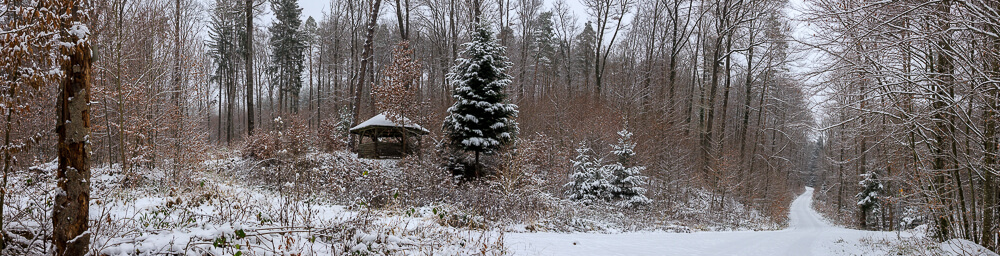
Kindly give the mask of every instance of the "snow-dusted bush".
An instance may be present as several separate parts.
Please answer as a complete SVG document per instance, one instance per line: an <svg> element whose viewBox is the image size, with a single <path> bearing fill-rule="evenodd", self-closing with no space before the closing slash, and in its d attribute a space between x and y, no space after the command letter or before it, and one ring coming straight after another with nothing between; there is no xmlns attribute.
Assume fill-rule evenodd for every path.
<svg viewBox="0 0 1000 256"><path fill-rule="evenodd" d="M497 166L493 181L499 186L504 193L510 194L522 190L538 190L545 182L547 171L553 169L552 163L554 162L551 158L558 155L556 151L550 148L553 142L545 136L539 135L537 136L523 138L519 140L517 147L504 151L499 154Z"/></svg>
<svg viewBox="0 0 1000 256"><path fill-rule="evenodd" d="M399 197L393 199L397 207L417 207L434 206L459 215L459 219L472 218L481 218L480 222L470 222L461 227L490 227L504 223L522 223L537 219L553 210L549 203L558 200L539 190L542 182L534 168L537 164L534 158L540 154L535 146L526 145L515 152L509 151L485 164L488 168L496 170L490 179L476 180L464 180L451 175L446 166L441 165L450 154L446 152L430 153L418 158L414 157L406 158L395 165L385 166L384 174L376 174L376 181L389 184L393 191L399 191ZM517 158L512 162L508 157Z"/></svg>
<svg viewBox="0 0 1000 256"><path fill-rule="evenodd" d="M259 159L267 159L296 157L308 151L311 147L316 138L311 135L307 126L305 123L297 118L283 118L280 116L272 120L272 129L264 131L259 131L247 138L243 153L245 157Z"/></svg>
<svg viewBox="0 0 1000 256"><path fill-rule="evenodd" d="M578 155L572 162L573 164L571 177L571 181L565 185L567 194L569 199L581 201L585 204L591 204L598 201L610 200L615 193L619 192L619 188L612 184L613 178L607 168L601 167L600 160L592 156L592 151L585 143L581 143L577 149Z"/></svg>
<svg viewBox="0 0 1000 256"><path fill-rule="evenodd" d="M612 145L612 153L616 158L614 162L601 166L601 161L592 156L591 149L582 143L578 150L578 156L573 161L573 171L571 175L571 181L565 185L570 199L577 200L589 204L599 200L614 201L617 206L626 207L648 204L652 202L645 194L646 190L643 186L647 183L647 178L641 174L645 167L635 165L632 158L635 154L634 149L635 145L631 140L632 134L625 129L617 133L619 136L618 143Z"/></svg>
<svg viewBox="0 0 1000 256"><path fill-rule="evenodd" d="M338 122L333 120L323 120L320 126L320 130L318 131L319 141L321 149L327 152L330 152L347 149L350 139L346 132L341 132L338 128Z"/></svg>
<svg viewBox="0 0 1000 256"><path fill-rule="evenodd" d="M324 119L320 125L320 129L317 131L319 138L320 147L327 152L331 152L339 150L346 150L350 142L349 131L352 120L352 113L349 108L344 107L338 110L337 117L331 120L329 119Z"/></svg>

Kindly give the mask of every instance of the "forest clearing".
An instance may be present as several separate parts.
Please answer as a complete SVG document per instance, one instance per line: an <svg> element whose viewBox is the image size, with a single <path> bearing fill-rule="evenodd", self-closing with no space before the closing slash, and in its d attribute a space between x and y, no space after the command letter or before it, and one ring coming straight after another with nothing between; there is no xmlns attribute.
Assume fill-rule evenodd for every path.
<svg viewBox="0 0 1000 256"><path fill-rule="evenodd" d="M305 0L0 0L0 168L0 255L996 255L1000 247L998 172L1000 168L1000 2L987 0Z"/></svg>

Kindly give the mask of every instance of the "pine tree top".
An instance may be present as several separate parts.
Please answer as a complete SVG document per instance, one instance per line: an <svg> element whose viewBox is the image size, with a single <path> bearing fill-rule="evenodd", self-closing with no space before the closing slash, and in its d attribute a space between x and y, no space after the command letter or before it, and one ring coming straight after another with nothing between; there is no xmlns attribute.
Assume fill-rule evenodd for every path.
<svg viewBox="0 0 1000 256"><path fill-rule="evenodd" d="M619 161L627 165L633 156L635 155L634 148L636 144L632 142L631 138L633 134L627 130L627 123L626 127L617 133L619 136L617 144L612 145L612 154L618 157Z"/></svg>

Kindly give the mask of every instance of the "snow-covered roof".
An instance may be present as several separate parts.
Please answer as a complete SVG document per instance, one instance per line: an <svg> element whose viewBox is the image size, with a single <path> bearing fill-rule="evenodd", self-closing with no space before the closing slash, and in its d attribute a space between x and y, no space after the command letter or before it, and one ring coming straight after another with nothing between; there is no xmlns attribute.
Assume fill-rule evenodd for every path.
<svg viewBox="0 0 1000 256"><path fill-rule="evenodd" d="M358 133L368 129L377 127L388 128L394 128L403 127L407 129L417 133L424 134L429 133L429 131L416 124L411 122L408 118L402 117L404 123L409 123L404 126L395 123L387 119L386 113L381 113L365 121L350 129L350 133Z"/></svg>

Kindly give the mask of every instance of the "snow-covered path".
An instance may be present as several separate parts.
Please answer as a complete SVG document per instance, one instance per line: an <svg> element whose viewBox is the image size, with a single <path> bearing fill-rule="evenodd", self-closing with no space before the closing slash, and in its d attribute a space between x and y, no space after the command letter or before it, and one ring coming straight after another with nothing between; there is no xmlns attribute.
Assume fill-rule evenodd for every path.
<svg viewBox="0 0 1000 256"><path fill-rule="evenodd" d="M790 228L778 231L699 232L693 233L638 233L604 234L578 233L567 234L557 233L506 233L506 245L517 255L797 255L856 255L865 253L861 248L857 248L862 238L896 240L897 232L879 232L852 230L833 226L825 222L811 206L813 189L807 187L805 192L793 201L790 210Z"/></svg>

